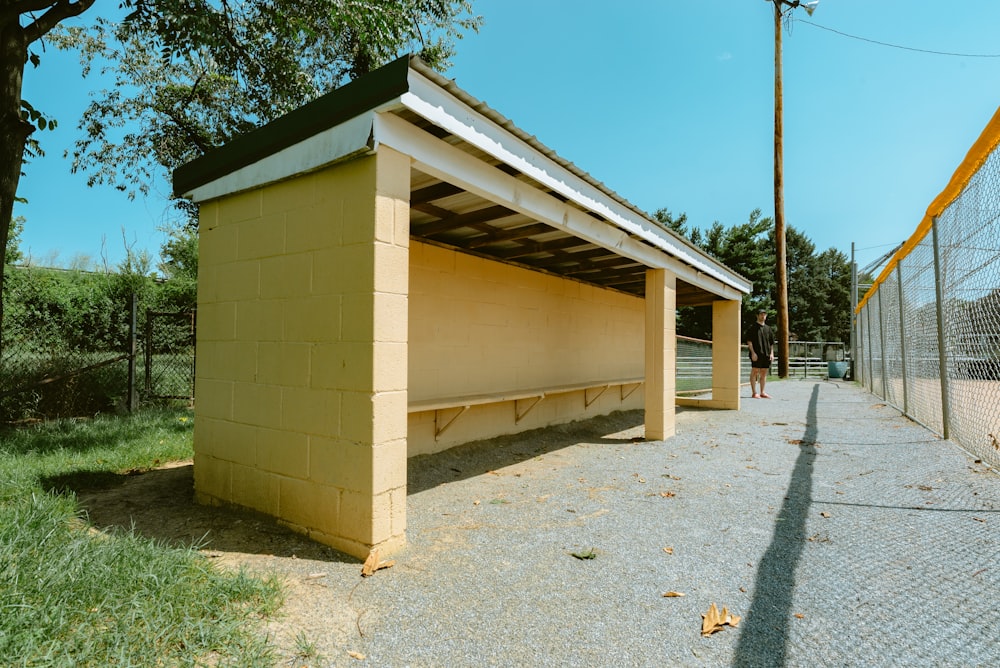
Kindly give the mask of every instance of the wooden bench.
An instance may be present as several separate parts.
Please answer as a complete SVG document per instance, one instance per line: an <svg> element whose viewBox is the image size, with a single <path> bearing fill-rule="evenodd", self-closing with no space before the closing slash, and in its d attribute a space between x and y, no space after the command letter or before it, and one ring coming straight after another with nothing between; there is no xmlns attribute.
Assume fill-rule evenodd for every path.
<svg viewBox="0 0 1000 668"><path fill-rule="evenodd" d="M514 402L515 425L523 419L545 398L552 395L583 391L585 408L591 405L611 387L619 387L620 399L624 402L644 381L643 377L609 381L596 381L518 390L411 401L408 406L408 413L435 412L435 441L439 438L456 420L473 406L506 402ZM451 410L458 411L446 421L442 420L441 412Z"/></svg>

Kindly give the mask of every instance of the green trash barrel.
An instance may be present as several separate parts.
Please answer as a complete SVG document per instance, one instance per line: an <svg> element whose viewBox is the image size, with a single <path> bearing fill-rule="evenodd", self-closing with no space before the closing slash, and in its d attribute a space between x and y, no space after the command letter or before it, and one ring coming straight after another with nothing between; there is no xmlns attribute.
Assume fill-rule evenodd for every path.
<svg viewBox="0 0 1000 668"><path fill-rule="evenodd" d="M828 364L828 378L843 378L847 372L848 364L846 361L830 361Z"/></svg>

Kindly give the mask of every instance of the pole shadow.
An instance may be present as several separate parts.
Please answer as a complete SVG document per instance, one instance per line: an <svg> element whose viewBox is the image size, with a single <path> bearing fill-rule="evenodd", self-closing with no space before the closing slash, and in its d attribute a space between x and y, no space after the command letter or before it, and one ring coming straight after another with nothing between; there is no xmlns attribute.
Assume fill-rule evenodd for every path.
<svg viewBox="0 0 1000 668"><path fill-rule="evenodd" d="M812 503L812 480L818 431L817 412L819 385L815 385L808 405L805 430L787 492L776 521L772 540L759 564L755 582L753 599L740 634L733 663L737 667L782 666L786 664L788 639L795 586L795 573L807 540L806 531L807 514Z"/></svg>

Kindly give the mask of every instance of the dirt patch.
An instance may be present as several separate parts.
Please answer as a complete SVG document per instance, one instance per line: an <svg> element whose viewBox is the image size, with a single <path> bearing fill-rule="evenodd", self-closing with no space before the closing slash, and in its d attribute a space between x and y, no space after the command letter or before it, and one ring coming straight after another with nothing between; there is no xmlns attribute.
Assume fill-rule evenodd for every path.
<svg viewBox="0 0 1000 668"><path fill-rule="evenodd" d="M299 650L296 638L301 637L333 647L343 647L356 633L357 611L350 606L350 587L357 581L344 575L344 569L356 570L360 581L361 562L281 526L269 517L237 509L199 505L194 500L192 461L170 463L151 471L119 474L78 474L49 481L49 488L74 492L92 527L110 533L131 531L170 546L185 548L196 546L200 552L222 568L236 570L243 568L258 574L276 576L283 584L285 599L280 612L268 622L267 631L283 657L294 657Z"/></svg>

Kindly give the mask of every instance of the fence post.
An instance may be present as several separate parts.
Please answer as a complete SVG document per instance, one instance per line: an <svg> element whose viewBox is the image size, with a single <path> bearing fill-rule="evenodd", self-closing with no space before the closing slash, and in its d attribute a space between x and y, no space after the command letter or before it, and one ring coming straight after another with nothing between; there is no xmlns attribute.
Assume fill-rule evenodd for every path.
<svg viewBox="0 0 1000 668"><path fill-rule="evenodd" d="M851 245L851 380L858 380L855 374L854 367L858 360L859 335L858 310L858 263L854 261L854 243L852 240Z"/></svg>
<svg viewBox="0 0 1000 668"><path fill-rule="evenodd" d="M882 302L882 293L881 291L882 285L879 285L876 295L878 299L879 313L879 317L878 321L880 336L881 358L882 394L882 398L888 401L887 369L886 364L886 346L884 320L884 310Z"/></svg>
<svg viewBox="0 0 1000 668"><path fill-rule="evenodd" d="M950 439L950 390L947 369L947 359L945 343L943 297L944 293L943 278L941 269L940 248L937 217L933 217L931 221L934 261L937 328L939 355L939 370L941 389L942 426L942 435L944 439Z"/></svg>
<svg viewBox="0 0 1000 668"><path fill-rule="evenodd" d="M130 299L130 318L128 352L127 410L130 413L134 411L136 402L136 374L137 336L137 318L138 296L134 291Z"/></svg>
<svg viewBox="0 0 1000 668"><path fill-rule="evenodd" d="M144 365L144 390L147 397L152 396L152 369L153 351L152 344L153 322L154 318L150 309L146 308L146 316L144 338L145 338L144 345L145 354Z"/></svg>
<svg viewBox="0 0 1000 668"><path fill-rule="evenodd" d="M864 347L866 342L866 335L864 331L862 318L863 314L863 309L859 313L855 304L855 310L852 312L854 320L855 343L856 347L852 349L851 376L854 381L859 382L864 386L867 380L867 375L864 369L864 365L867 359L867 355L864 351Z"/></svg>
<svg viewBox="0 0 1000 668"><path fill-rule="evenodd" d="M900 338L900 345L901 365L903 392L903 413L909 415L907 380L906 348L904 294L903 285L902 262L902 257L897 262L896 268L899 306Z"/></svg>
<svg viewBox="0 0 1000 668"><path fill-rule="evenodd" d="M870 392L874 393L874 371L873 354L874 354L872 338L871 309L871 305L867 304L864 309L867 323L866 332L867 332L868 354L868 380L867 385Z"/></svg>

